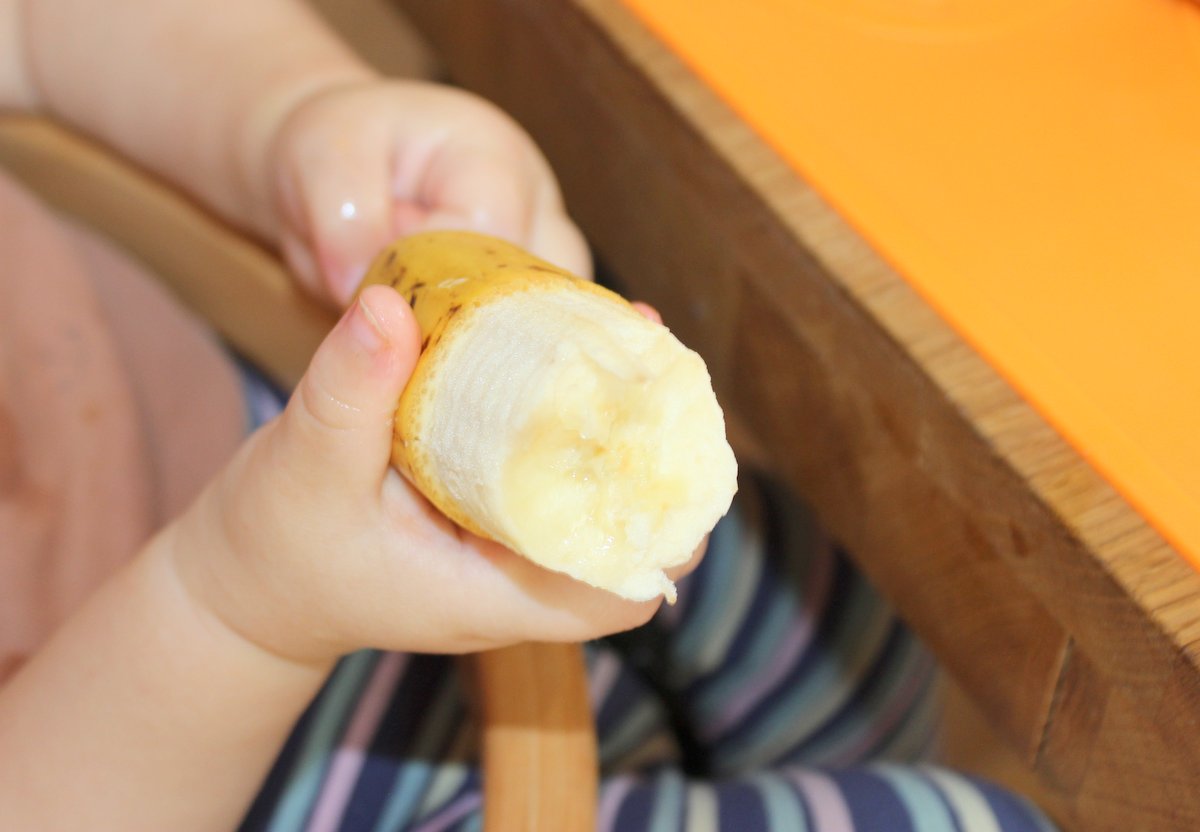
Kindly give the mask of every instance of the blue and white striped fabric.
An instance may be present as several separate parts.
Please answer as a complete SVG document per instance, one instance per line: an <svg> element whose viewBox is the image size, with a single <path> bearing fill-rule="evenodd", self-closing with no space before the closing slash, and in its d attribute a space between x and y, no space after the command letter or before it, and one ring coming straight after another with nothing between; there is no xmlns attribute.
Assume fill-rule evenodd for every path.
<svg viewBox="0 0 1200 832"><path fill-rule="evenodd" d="M726 832L1046 832L1054 828L1034 807L995 786L927 765L938 718L932 659L800 505L769 483L746 482L731 514L714 529L707 555L694 573L679 583L679 602L637 631L588 646L589 679L600 744L602 779L598 816L600 830ZM476 728L468 708L457 659L366 651L344 658L290 737L242 826L243 832L433 832L481 829L481 791ZM252 419L259 424L278 412L262 382L247 382Z"/></svg>

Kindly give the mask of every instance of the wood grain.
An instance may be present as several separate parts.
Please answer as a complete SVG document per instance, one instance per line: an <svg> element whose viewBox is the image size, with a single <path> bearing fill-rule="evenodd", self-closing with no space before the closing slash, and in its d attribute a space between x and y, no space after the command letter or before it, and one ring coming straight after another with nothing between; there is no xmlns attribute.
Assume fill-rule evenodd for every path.
<svg viewBox="0 0 1200 832"><path fill-rule="evenodd" d="M1200 762L1195 751L1200 705L1197 636L1200 632L1200 577L828 205L622 6L613 0L403 0L455 79L511 111L539 142L562 179L569 206L601 256L635 294L660 307L669 325L709 360L722 400L775 458L779 471L808 498L1039 778L1037 796L1068 828L1087 830L1172 830L1200 827Z"/></svg>
<svg viewBox="0 0 1200 832"><path fill-rule="evenodd" d="M595 828L597 789L597 747L588 695L582 650L578 644L521 644L475 656L476 687L482 693L485 832L588 832Z"/></svg>

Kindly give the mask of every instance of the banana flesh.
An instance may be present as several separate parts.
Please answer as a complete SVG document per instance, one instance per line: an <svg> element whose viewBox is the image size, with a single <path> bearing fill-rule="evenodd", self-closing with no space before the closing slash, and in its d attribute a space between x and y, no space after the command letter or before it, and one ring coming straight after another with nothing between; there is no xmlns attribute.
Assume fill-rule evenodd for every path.
<svg viewBox="0 0 1200 832"><path fill-rule="evenodd" d="M736 488L736 462L725 437L724 421L702 359L615 294L561 270L500 239L462 232L431 232L402 239L379 256L363 283L389 283L410 301L423 336L422 354L397 409L392 463L444 514L469 531L499 542L539 564L633 600L674 599L675 588L664 571L685 562L729 506Z"/></svg>

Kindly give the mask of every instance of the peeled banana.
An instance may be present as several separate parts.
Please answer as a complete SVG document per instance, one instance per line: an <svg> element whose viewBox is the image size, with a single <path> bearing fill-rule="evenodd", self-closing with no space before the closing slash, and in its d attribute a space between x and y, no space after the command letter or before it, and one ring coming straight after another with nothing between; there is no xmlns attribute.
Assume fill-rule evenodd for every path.
<svg viewBox="0 0 1200 832"><path fill-rule="evenodd" d="M736 461L725 437L724 420L702 359L616 294L555 267L500 239L464 232L431 232L403 238L380 254L362 284L389 283L411 303L423 337L422 352L395 416L392 463L434 506L465 529L501 543L537 563L632 600L675 597L675 587L663 571L685 562L729 506L736 489Z"/></svg>

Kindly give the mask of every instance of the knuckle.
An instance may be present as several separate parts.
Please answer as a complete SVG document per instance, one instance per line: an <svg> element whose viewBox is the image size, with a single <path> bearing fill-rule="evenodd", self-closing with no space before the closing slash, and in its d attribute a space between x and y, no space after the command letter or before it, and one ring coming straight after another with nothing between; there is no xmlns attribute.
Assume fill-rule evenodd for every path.
<svg viewBox="0 0 1200 832"><path fill-rule="evenodd" d="M298 393L299 416L307 422L321 429L340 433L354 430L362 422L362 409L338 395L322 378L318 372L309 374L301 385Z"/></svg>

